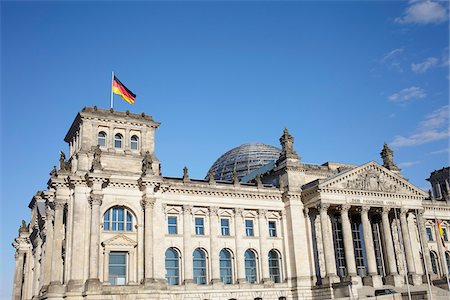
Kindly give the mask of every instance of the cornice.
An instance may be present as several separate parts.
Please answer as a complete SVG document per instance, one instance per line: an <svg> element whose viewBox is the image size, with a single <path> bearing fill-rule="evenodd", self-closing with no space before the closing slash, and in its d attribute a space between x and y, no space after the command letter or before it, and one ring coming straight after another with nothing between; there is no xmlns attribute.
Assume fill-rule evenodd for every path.
<svg viewBox="0 0 450 300"><path fill-rule="evenodd" d="M418 200L422 200L425 198L422 196L417 196L394 193L375 191L355 190L335 188L321 188L314 191L320 194L321 193L328 193L333 194L348 195L367 196L371 196L388 198L403 199ZM312 194L315 192L311 192L308 194Z"/></svg>

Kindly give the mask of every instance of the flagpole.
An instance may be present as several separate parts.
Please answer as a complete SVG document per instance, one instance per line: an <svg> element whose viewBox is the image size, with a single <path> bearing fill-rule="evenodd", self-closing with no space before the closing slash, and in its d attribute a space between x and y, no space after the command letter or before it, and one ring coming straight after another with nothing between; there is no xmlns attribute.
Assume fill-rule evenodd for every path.
<svg viewBox="0 0 450 300"><path fill-rule="evenodd" d="M110 103L110 107L112 110L113 106L113 87L114 75L114 71L112 71L111 87L111 92Z"/></svg>
<svg viewBox="0 0 450 300"><path fill-rule="evenodd" d="M425 254L423 242L422 237L422 225L419 224L419 219L416 223L418 228L419 233L418 237L419 236L420 245L422 253L422 257L424 264L427 281L428 287L429 296L431 300L432 300L432 291L430 281L429 273L427 265L427 263L425 260ZM420 215L419 214L418 210L416 208L416 216Z"/></svg>

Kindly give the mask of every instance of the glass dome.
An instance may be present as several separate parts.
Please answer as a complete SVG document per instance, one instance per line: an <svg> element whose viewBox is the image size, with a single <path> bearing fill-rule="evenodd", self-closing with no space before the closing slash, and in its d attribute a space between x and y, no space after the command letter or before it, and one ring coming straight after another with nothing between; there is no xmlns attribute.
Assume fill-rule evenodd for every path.
<svg viewBox="0 0 450 300"><path fill-rule="evenodd" d="M279 148L261 143L252 143L248 144L244 144L229 151L224 154L213 164L208 173L213 172L215 180L232 181L234 171L235 171L239 179L269 163L275 161L279 158L281 151Z"/></svg>

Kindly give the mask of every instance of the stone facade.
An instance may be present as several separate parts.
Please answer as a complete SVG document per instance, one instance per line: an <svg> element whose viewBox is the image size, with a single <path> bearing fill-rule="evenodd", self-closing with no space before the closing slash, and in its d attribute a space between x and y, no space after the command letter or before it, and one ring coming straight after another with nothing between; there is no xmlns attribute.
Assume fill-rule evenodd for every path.
<svg viewBox="0 0 450 300"><path fill-rule="evenodd" d="M440 219L442 228L449 229L450 207L448 202L433 198L404 179L393 160L393 152L385 145L382 151L383 165L371 162L359 166L334 163L315 165L302 163L293 146L295 140L286 129L280 139L282 151L273 168L246 183L240 183L236 176L231 182L216 181L210 173L205 180L190 179L187 167L181 179L161 176L159 161L154 152L155 132L159 125L149 116L86 107L77 116L65 138L69 146L68 160L62 152L59 166L51 171L47 190L37 192L30 203L31 219L28 224L24 221L14 242L16 265L14 280L13 299L169 299L322 299L356 297L360 292L388 286L404 287L406 278L411 285L421 286L426 281L428 272L432 281L446 276L450 253L441 246L435 220Z"/></svg>

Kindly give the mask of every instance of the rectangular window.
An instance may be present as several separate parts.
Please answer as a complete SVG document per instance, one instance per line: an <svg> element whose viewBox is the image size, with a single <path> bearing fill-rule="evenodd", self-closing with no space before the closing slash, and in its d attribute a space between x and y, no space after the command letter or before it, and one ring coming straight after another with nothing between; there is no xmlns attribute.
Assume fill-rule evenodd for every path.
<svg viewBox="0 0 450 300"><path fill-rule="evenodd" d="M254 236L253 220L245 220L245 224L246 236Z"/></svg>
<svg viewBox="0 0 450 300"><path fill-rule="evenodd" d="M276 227L276 221L270 221L268 222L269 230L269 236L271 237L275 237L277 236Z"/></svg>
<svg viewBox="0 0 450 300"><path fill-rule="evenodd" d="M111 252L109 256L109 282L113 285L124 285L126 284L127 254L126 252Z"/></svg>
<svg viewBox="0 0 450 300"><path fill-rule="evenodd" d="M426 228L426 233L429 241L433 241L432 229L429 227Z"/></svg>
<svg viewBox="0 0 450 300"><path fill-rule="evenodd" d="M169 216L168 219L168 233L171 234L177 234L177 217L175 216Z"/></svg>
<svg viewBox="0 0 450 300"><path fill-rule="evenodd" d="M222 236L228 236L230 235L229 220L229 219L224 218L220 220L221 224L221 232Z"/></svg>
<svg viewBox="0 0 450 300"><path fill-rule="evenodd" d="M204 235L204 218L200 217L196 217L195 220L195 234L198 235Z"/></svg>

